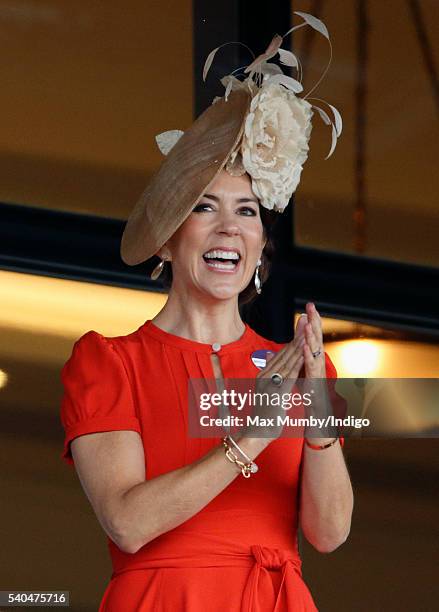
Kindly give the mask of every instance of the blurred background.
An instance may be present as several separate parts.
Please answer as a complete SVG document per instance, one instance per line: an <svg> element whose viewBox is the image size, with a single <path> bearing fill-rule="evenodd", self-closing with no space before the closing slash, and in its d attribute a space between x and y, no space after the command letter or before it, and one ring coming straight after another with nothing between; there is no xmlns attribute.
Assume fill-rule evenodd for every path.
<svg viewBox="0 0 439 612"><path fill-rule="evenodd" d="M243 41L257 54L263 52L275 33L283 34L302 20L294 11L308 12L324 20L331 36L333 59L328 74L312 95L336 105L343 117L343 131L332 158L324 160L330 148L330 132L315 112L309 154L296 195L276 228L277 250L272 273L256 303L242 309L244 318L262 335L283 342L292 338L294 321L312 300L323 317L325 347L341 377L439 378L438 76L438 0L275 0L260 6L247 0L217 2L176 0L117 2L33 0L0 0L1 75L0 188L0 375L1 509L0 590L70 590L71 609L80 612L96 610L111 573L105 538L74 473L61 460L63 434L58 416L62 389L59 374L77 339L92 328L109 337L131 333L160 310L167 297L161 283L148 278L156 258L132 269L121 262L118 248L125 220L162 158L153 137L164 130L183 129L223 90L218 78L252 61L244 47L230 44L219 51L204 84L201 69L210 50L227 41ZM321 555L301 540L304 576L321 611L425 611L438 609L438 439L417 439L415 430L405 439L347 439L345 451L356 499L349 541L330 555ZM303 65L305 94L317 83L329 59L329 42L310 28L300 28L282 46L296 52Z"/></svg>

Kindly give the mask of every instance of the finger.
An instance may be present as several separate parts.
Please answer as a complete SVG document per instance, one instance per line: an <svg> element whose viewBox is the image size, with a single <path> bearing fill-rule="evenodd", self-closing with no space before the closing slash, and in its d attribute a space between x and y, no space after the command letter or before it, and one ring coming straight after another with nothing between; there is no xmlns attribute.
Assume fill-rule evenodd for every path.
<svg viewBox="0 0 439 612"><path fill-rule="evenodd" d="M281 368L284 363L288 361L297 349L300 339L295 338L287 344L281 349L275 353L273 357L266 361L266 366L261 372L267 371L272 373L276 371Z"/></svg>
<svg viewBox="0 0 439 612"><path fill-rule="evenodd" d="M302 314L299 318L295 329L295 333L294 338L296 339L303 338L305 335L305 327L308 321L307 315L306 314Z"/></svg>
<svg viewBox="0 0 439 612"><path fill-rule="evenodd" d="M306 341L308 345L313 352L316 352L319 348L319 343L314 333L314 331L311 325L307 323L306 330Z"/></svg>
<svg viewBox="0 0 439 612"><path fill-rule="evenodd" d="M257 374L257 378L262 379L267 379L269 382L271 377L274 373L280 373L285 379L285 371L289 372L290 368L289 364L291 361L292 365L298 357L302 355L302 346L296 345L292 354L286 362L284 360L282 355L280 360L277 352L274 357L270 359L265 368L264 368ZM285 353L285 354L289 355L289 353Z"/></svg>
<svg viewBox="0 0 439 612"><path fill-rule="evenodd" d="M311 325L313 329L315 335L318 342L322 342L323 335L322 332L322 325L321 318L314 304L309 302L307 305L308 321Z"/></svg>
<svg viewBox="0 0 439 612"><path fill-rule="evenodd" d="M304 332L303 331L304 327L307 322L308 318L306 313L301 313L297 319L296 325L295 328L295 337L296 337Z"/></svg>
<svg viewBox="0 0 439 612"><path fill-rule="evenodd" d="M306 353L307 349L305 347L308 347L309 352L310 356L310 359L314 365L320 367L320 363L323 358L324 361L325 357L324 347L318 347L317 351L318 350L320 349L321 351L319 355L315 357L313 356L313 352L316 352L307 342L304 347L304 348L305 362L306 360Z"/></svg>
<svg viewBox="0 0 439 612"><path fill-rule="evenodd" d="M301 353L298 357L294 364L291 367L290 371L287 373L286 378L292 380L296 380L304 363L305 362L303 353Z"/></svg>
<svg viewBox="0 0 439 612"><path fill-rule="evenodd" d="M300 352L295 354L288 364L284 374L284 379L297 379L299 373L305 361L304 357L303 348L306 342L301 348Z"/></svg>
<svg viewBox="0 0 439 612"><path fill-rule="evenodd" d="M278 394L286 391L290 392L298 377L300 371L304 363L304 359L303 355L298 355L297 359L288 374L283 376L283 380L280 385L273 382L269 376L264 376L258 379L257 384L257 388L258 392L271 394L273 393Z"/></svg>
<svg viewBox="0 0 439 612"><path fill-rule="evenodd" d="M304 337L294 343L293 341L290 343L289 350L284 351L276 354L275 358L271 360L268 366L268 370L266 374L269 376L273 373L276 372L282 373L289 370L289 364L294 360L296 356L300 355L302 351L303 344L305 341Z"/></svg>
<svg viewBox="0 0 439 612"><path fill-rule="evenodd" d="M312 354L311 347L307 344L305 344L304 349L304 354L305 366L308 372L312 372L312 371L315 366L315 359Z"/></svg>
<svg viewBox="0 0 439 612"><path fill-rule="evenodd" d="M286 391L290 393L296 382L298 378L300 372L305 362L302 350L300 353L295 355L293 359L290 363L287 371L283 374L284 378L281 388L284 392Z"/></svg>
<svg viewBox="0 0 439 612"><path fill-rule="evenodd" d="M291 385L296 381L300 371L304 364L304 357L302 349L298 350L293 355L285 368L280 368L276 369L276 373L280 373L283 378L283 382L280 386L276 385L270 380L272 373L268 372L262 377L266 382L266 386L274 386L274 388L278 393L280 389L290 389Z"/></svg>

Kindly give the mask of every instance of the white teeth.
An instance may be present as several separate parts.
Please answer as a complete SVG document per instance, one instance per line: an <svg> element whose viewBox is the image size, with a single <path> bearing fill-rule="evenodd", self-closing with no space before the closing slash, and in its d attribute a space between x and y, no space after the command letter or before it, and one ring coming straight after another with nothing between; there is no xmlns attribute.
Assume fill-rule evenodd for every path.
<svg viewBox="0 0 439 612"><path fill-rule="evenodd" d="M227 251L217 250L213 250L204 254L204 257L215 258L228 259L235 260L239 260L239 255L237 252Z"/></svg>
<svg viewBox="0 0 439 612"><path fill-rule="evenodd" d="M212 262L211 262L208 262L207 265L211 267L214 267L220 269L224 269L231 270L235 268L235 264L233 263Z"/></svg>

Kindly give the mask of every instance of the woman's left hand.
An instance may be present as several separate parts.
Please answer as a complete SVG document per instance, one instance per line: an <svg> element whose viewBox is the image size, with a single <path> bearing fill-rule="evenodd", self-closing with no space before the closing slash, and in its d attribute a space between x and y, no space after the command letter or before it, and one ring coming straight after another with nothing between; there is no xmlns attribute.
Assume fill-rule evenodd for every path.
<svg viewBox="0 0 439 612"><path fill-rule="evenodd" d="M308 409L308 416L311 415L321 418L325 418L329 415L333 414L332 406L328 390L326 379L326 365L321 318L314 304L310 302L306 306L306 313L308 318L308 322L305 326L305 342L303 346L305 377L303 388L305 392L312 393L313 397L312 407ZM333 439L335 435L332 429L327 427L325 428L309 426L305 428L305 435L311 443L319 444L323 444ZM312 352L316 352L321 351L317 357L313 357ZM317 379L313 383L311 379Z"/></svg>
<svg viewBox="0 0 439 612"><path fill-rule="evenodd" d="M305 342L303 346L304 364L306 378L326 378L325 356L321 318L314 304L310 302L306 304L306 311L308 322L305 326ZM312 353L320 349L321 353L317 357L313 357Z"/></svg>

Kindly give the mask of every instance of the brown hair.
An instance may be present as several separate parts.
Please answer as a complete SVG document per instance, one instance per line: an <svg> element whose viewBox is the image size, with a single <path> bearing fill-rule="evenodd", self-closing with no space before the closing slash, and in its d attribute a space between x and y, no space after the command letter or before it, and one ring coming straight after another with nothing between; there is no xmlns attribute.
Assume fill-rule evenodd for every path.
<svg viewBox="0 0 439 612"><path fill-rule="evenodd" d="M259 204L259 210L264 232L264 236L266 239L266 243L262 252L261 259L261 264L259 268L259 275L262 285L267 279L269 274L274 252L274 243L272 233L273 225L280 214L267 209ZM257 294L254 282L254 274L249 283L240 293L238 299L239 306L250 303L256 298ZM166 260L161 277L163 286L168 289L172 286L172 263Z"/></svg>

